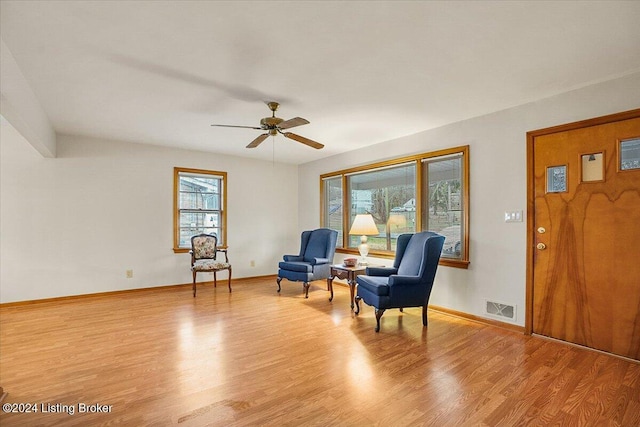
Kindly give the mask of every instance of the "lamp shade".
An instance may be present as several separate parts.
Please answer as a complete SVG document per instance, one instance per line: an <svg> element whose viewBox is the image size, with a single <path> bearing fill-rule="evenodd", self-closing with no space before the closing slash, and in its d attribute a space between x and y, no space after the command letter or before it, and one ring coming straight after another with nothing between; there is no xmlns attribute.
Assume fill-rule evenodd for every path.
<svg viewBox="0 0 640 427"><path fill-rule="evenodd" d="M398 227L405 227L407 222L406 219L405 215L392 213L389 218L387 222L387 223L390 227L392 225Z"/></svg>
<svg viewBox="0 0 640 427"><path fill-rule="evenodd" d="M349 234L354 235L371 236L380 234L376 226L372 216L369 214L358 214L355 218L351 227Z"/></svg>

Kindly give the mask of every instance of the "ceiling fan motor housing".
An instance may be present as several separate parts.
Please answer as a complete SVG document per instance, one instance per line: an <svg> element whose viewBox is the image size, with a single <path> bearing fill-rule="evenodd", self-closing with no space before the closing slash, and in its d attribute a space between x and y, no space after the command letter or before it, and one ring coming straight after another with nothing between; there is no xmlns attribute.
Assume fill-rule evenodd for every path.
<svg viewBox="0 0 640 427"><path fill-rule="evenodd" d="M283 121L283 119L276 117L266 117L262 119L261 120L260 122L261 126L265 129L273 129L279 124Z"/></svg>

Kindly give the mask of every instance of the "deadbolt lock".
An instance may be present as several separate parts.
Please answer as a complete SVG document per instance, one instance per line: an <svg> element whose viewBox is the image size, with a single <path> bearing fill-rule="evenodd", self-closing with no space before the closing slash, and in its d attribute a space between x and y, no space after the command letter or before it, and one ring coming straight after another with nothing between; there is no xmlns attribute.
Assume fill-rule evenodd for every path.
<svg viewBox="0 0 640 427"><path fill-rule="evenodd" d="M543 250L546 249L546 245L543 243L538 243L537 245L537 249L539 250Z"/></svg>
<svg viewBox="0 0 640 427"><path fill-rule="evenodd" d="M544 234L546 231L547 230L543 227L539 227L537 230L538 233L540 234Z"/></svg>

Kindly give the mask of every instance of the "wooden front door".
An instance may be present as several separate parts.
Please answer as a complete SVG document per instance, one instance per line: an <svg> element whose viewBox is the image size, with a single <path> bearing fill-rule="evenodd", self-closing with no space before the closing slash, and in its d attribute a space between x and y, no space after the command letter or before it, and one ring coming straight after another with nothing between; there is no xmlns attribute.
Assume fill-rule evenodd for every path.
<svg viewBox="0 0 640 427"><path fill-rule="evenodd" d="M640 110L528 133L529 202L528 207L528 315L526 329L530 332L559 339L635 359L640 360Z"/></svg>

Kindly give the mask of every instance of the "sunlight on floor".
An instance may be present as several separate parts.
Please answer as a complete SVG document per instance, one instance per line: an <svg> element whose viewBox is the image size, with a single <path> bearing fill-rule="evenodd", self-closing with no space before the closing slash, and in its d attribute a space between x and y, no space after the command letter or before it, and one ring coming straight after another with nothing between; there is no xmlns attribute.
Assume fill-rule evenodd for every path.
<svg viewBox="0 0 640 427"><path fill-rule="evenodd" d="M227 381L226 374L227 357L225 353L225 333L224 322L216 322L210 325L200 325L195 329L192 320L183 320L178 332L179 337L177 361L178 382L182 391L189 393L205 390L223 384Z"/></svg>
<svg viewBox="0 0 640 427"><path fill-rule="evenodd" d="M369 354L363 345L354 343L351 349L352 352L346 365L347 368L345 377L349 378L351 386L356 392L367 392L371 390L374 374L371 368L371 362L369 359Z"/></svg>

